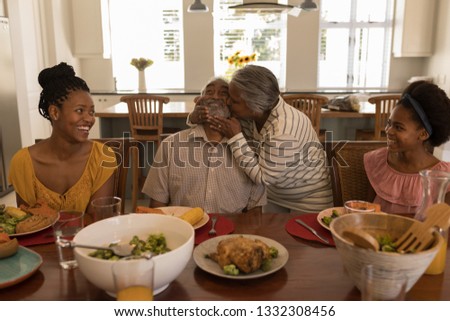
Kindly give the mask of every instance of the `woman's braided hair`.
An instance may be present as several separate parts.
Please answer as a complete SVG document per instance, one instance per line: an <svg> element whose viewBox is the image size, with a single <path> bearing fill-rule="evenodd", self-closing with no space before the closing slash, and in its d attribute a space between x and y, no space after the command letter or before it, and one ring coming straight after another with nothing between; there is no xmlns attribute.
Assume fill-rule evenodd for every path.
<svg viewBox="0 0 450 321"><path fill-rule="evenodd" d="M73 91L80 90L90 92L90 89L84 80L76 76L73 67L64 62L62 62L55 66L42 70L38 77L38 81L43 89L40 95L39 106L38 105L39 112L43 117L51 121L49 113L49 106L54 105L61 109L63 103L67 98L69 93Z"/></svg>

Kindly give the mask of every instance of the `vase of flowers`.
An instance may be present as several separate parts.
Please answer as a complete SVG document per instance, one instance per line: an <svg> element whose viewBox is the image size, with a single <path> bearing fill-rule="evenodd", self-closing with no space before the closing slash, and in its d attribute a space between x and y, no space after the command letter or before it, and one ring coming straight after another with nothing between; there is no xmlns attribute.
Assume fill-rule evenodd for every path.
<svg viewBox="0 0 450 321"><path fill-rule="evenodd" d="M251 62L256 61L256 53L253 53L249 55L241 55L241 51L239 50L232 55L226 58L229 64L229 67L226 73L226 77L227 79L231 79L232 74L237 70L244 67L246 65Z"/></svg>
<svg viewBox="0 0 450 321"><path fill-rule="evenodd" d="M151 59L143 58L133 58L130 63L132 65L138 70L138 74L139 76L138 81L139 87L138 85L139 92L146 92L147 88L146 89L146 84L145 69L153 64L153 62Z"/></svg>

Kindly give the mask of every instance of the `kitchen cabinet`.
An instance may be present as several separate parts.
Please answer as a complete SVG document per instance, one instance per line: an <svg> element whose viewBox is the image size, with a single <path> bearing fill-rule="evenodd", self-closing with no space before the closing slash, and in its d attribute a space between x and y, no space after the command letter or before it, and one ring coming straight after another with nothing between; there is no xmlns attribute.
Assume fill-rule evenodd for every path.
<svg viewBox="0 0 450 321"><path fill-rule="evenodd" d="M110 36L109 15L108 0L72 0L73 27L74 43L74 56L81 58L104 58L106 59L111 57L111 43Z"/></svg>
<svg viewBox="0 0 450 321"><path fill-rule="evenodd" d="M397 0L395 9L394 32L393 51L394 57L424 57L431 56L432 54L436 0Z"/></svg>
<svg viewBox="0 0 450 321"><path fill-rule="evenodd" d="M96 112L101 112L105 110L105 109L114 105L120 102L121 95L100 95L92 94L92 98L94 101L95 108Z"/></svg>

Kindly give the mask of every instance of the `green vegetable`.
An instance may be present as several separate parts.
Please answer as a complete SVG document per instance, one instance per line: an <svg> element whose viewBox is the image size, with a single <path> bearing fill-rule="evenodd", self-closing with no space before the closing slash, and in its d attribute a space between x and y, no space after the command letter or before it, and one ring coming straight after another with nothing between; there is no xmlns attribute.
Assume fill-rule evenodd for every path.
<svg viewBox="0 0 450 321"><path fill-rule="evenodd" d="M239 275L239 269L233 264L228 264L230 265L225 265L223 268L224 273L228 275L232 275L235 276Z"/></svg>
<svg viewBox="0 0 450 321"><path fill-rule="evenodd" d="M322 217L322 221L325 225L329 226L331 224L332 220L340 216L337 210L333 209L331 214L330 216L326 216Z"/></svg>
<svg viewBox="0 0 450 321"><path fill-rule="evenodd" d="M142 240L137 236L133 236L129 244L133 244L136 245L132 252L133 255L139 256L146 252L151 252L156 255L163 254L170 251L170 250L167 246L166 240L164 234L150 234L146 241ZM116 255L110 250L97 250L88 254L89 256L101 259L108 260L117 260L121 258ZM112 247L116 245L116 243L113 243L108 246Z"/></svg>
<svg viewBox="0 0 450 321"><path fill-rule="evenodd" d="M380 250L384 252L397 252L397 250L395 244L390 235L382 235L376 238L380 246Z"/></svg>
<svg viewBox="0 0 450 321"><path fill-rule="evenodd" d="M269 250L270 256L273 258L277 258L278 256L278 249L274 247L270 247Z"/></svg>
<svg viewBox="0 0 450 321"><path fill-rule="evenodd" d="M15 232L15 225L5 224L7 223L0 223L0 231L2 231L2 230L8 234L14 234Z"/></svg>
<svg viewBox="0 0 450 321"><path fill-rule="evenodd" d="M1 213L1 211L0 212L0 231L4 231L8 234L15 234L16 232L16 226L19 222L24 220L29 217L31 216L28 214L20 218L16 218L12 216L6 211L6 206ZM0 204L0 209L1 209L1 205Z"/></svg>
<svg viewBox="0 0 450 321"><path fill-rule="evenodd" d="M271 265L272 261L271 259L265 259L264 261L263 259L260 269L264 272L269 271L271 269Z"/></svg>

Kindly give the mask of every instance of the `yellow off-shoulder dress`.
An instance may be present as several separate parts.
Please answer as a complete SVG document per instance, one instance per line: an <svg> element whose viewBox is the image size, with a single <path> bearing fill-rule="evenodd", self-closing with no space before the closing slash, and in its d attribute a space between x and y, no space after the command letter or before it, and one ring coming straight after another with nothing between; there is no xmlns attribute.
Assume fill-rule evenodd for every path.
<svg viewBox="0 0 450 321"><path fill-rule="evenodd" d="M63 194L60 194L49 189L39 181L35 174L31 158L28 147L19 150L13 157L10 164L9 179L14 188L16 193L30 206L34 205L39 198L46 201L49 206L58 211L64 209L83 211L87 209L92 195L113 175L117 165L116 159L113 151L109 147L98 142L93 142L93 146L88 161L81 177L70 189Z"/></svg>

